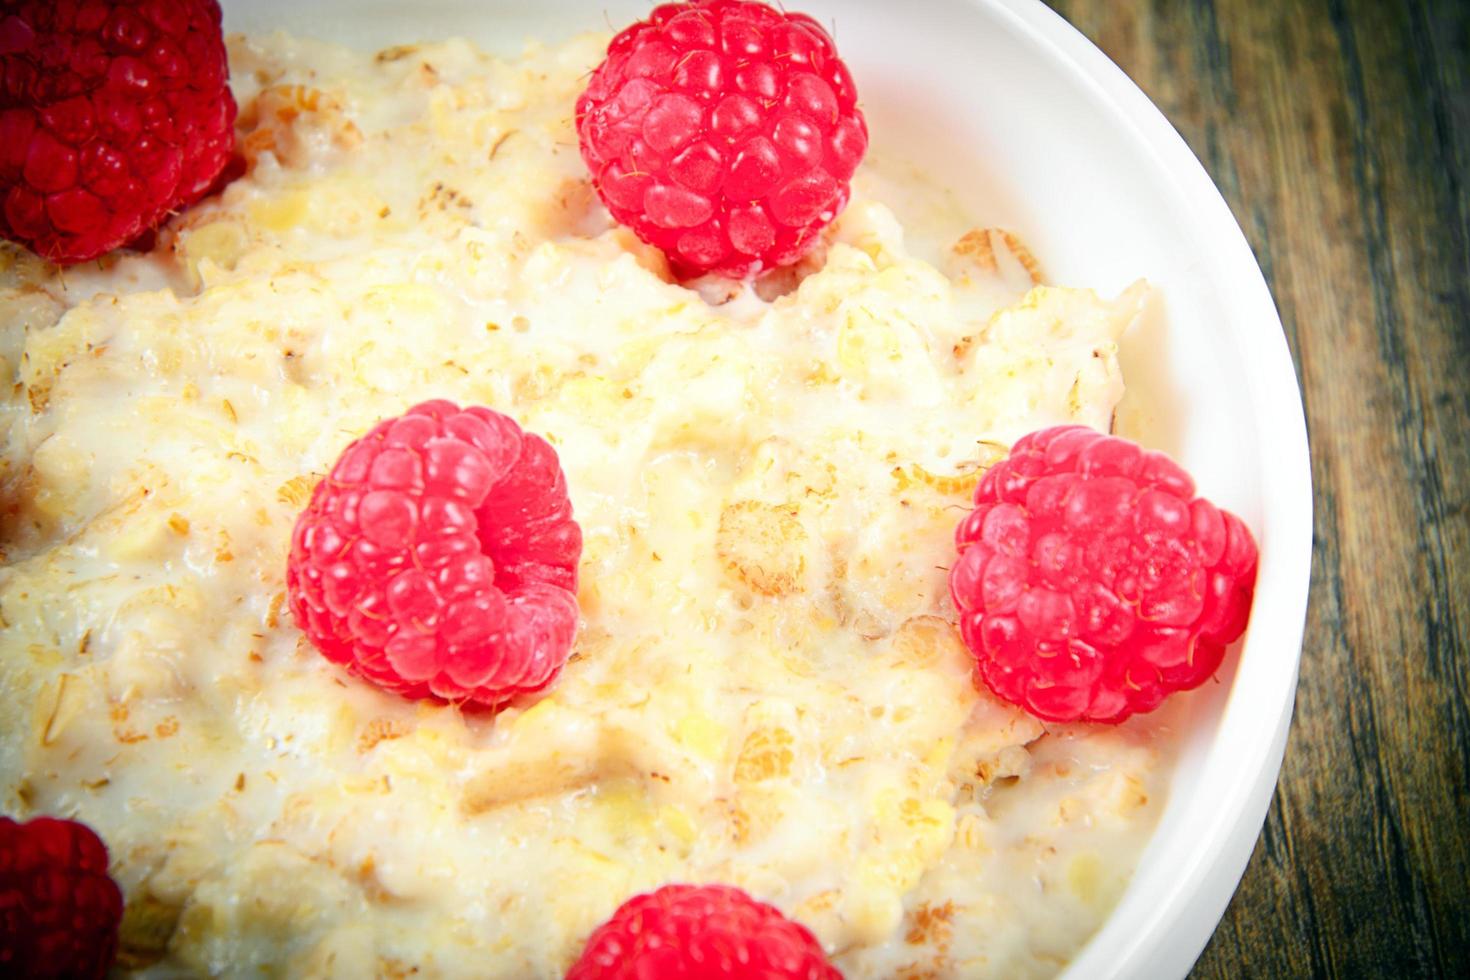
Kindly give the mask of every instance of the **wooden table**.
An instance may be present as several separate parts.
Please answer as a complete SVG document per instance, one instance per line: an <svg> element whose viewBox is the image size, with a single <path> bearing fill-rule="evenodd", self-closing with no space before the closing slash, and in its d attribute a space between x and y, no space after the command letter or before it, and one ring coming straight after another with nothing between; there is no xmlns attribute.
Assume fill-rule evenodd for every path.
<svg viewBox="0 0 1470 980"><path fill-rule="evenodd" d="M1147 91L1204 161L1246 232L1278 303L1302 386L1312 448L1316 509L1312 590L1294 724L1276 797L1242 884L1193 975L1211 978L1306 976L1470 976L1470 500L1470 3L1463 0L1048 0Z"/></svg>

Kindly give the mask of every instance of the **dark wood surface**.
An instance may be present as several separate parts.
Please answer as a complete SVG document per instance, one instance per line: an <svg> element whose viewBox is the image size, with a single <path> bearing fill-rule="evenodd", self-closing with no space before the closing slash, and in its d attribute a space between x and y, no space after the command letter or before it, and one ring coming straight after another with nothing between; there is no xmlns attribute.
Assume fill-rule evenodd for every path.
<svg viewBox="0 0 1470 980"><path fill-rule="evenodd" d="M1294 724L1276 796L1243 882L1193 975L1203 978L1326 976L1470 976L1470 562L1470 0L1048 0L1136 80L1179 129L1223 191L1255 250L1280 309L1302 386L1312 448L1316 509L1312 591Z"/></svg>

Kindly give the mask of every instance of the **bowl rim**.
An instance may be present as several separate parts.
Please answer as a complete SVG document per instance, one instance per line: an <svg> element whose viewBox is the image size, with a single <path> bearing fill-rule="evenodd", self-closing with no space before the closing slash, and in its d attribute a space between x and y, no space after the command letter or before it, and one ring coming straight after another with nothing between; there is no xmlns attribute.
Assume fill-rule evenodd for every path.
<svg viewBox="0 0 1470 980"><path fill-rule="evenodd" d="M1263 472L1262 530L1271 547L1262 553L1251 625L1241 649L1240 668L1205 759L1212 784L1225 788L1204 825L1190 828L1197 844L1188 861L1171 869L1163 892L1137 897L1132 909L1125 910L1126 896L1062 973L1067 980L1113 977L1185 977L1210 939L1246 869L1276 787L1294 704L1307 609L1313 538L1313 497L1307 429L1294 362L1275 303L1247 239L1216 184L1180 134L1137 84L1076 28L1040 0L966 0L1004 20L1103 105L1126 138L1146 153L1161 193L1177 200L1198 238L1209 242L1213 279L1230 287L1218 291L1225 318L1251 348L1258 387L1248 400L1260 441L1256 449ZM1260 725L1262 705L1239 696L1248 667L1252 691L1269 693L1276 707L1274 724ZM1147 853L1135 871L1135 881L1148 859Z"/></svg>

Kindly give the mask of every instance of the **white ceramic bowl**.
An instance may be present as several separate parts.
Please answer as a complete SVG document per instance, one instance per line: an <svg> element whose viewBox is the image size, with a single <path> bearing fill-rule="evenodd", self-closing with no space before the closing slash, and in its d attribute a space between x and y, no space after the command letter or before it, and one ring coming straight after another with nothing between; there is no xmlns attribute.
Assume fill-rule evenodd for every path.
<svg viewBox="0 0 1470 980"><path fill-rule="evenodd" d="M1085 38L1035 0L787 0L830 25L856 78L877 151L904 156L954 190L977 219L1019 231L1058 283L1116 291L1142 275L1161 289L1164 307L1125 342L1123 365L1130 392L1124 419L1127 433L1176 456L1196 477L1203 493L1244 517L1259 538L1261 561L1252 620L1238 659L1228 660L1215 689L1197 697L1165 813L1119 906L1066 972L1067 978L1183 977L1214 930L1252 852L1278 773L1293 704L1307 597L1312 533L1310 467L1298 387L1277 313L1249 247L1217 189L1188 147L1137 87ZM548 40L631 22L650 8L639 0L309 0L224 0L227 31L285 29L367 48L461 34L507 54L532 37Z"/></svg>

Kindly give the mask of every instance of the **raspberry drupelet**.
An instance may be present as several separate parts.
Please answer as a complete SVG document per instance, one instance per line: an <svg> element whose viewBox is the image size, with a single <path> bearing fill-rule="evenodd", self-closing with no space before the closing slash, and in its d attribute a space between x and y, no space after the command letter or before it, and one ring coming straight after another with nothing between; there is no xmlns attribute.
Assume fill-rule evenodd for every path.
<svg viewBox="0 0 1470 980"><path fill-rule="evenodd" d="M0 975L45 980L89 980L106 976L116 954L123 903L122 892L108 874L109 857L106 847L91 829L74 821L41 817L22 823L0 816Z"/></svg>
<svg viewBox="0 0 1470 980"><path fill-rule="evenodd" d="M673 884L628 900L590 937L580 957L568 973L566 980L842 980L839 972L831 966L814 936L803 926L783 916L780 911L731 886Z"/></svg>
<svg viewBox="0 0 1470 980"><path fill-rule="evenodd" d="M742 0L699 0L664 5L616 36L575 107L581 151L598 193L615 218L667 255L676 272L688 276L712 272L735 279L794 262L815 244L819 232L847 206L852 176L867 150L868 134L851 76L827 33L813 18Z"/></svg>
<svg viewBox="0 0 1470 980"><path fill-rule="evenodd" d="M220 175L233 153L236 106L231 93L217 0L14 0L0 5L0 234L61 265L91 260L159 226L172 213L197 201Z"/></svg>
<svg viewBox="0 0 1470 980"><path fill-rule="evenodd" d="M976 657L978 677L997 695L1048 721L1120 722L1134 713L1151 711L1171 692L1198 687L1220 667L1227 645L1241 635L1249 616L1257 565L1257 547L1248 529L1236 516L1195 495L1194 481L1171 459L1126 440L1077 426L1062 426L1031 433L1015 443L1008 458L990 469L976 489L974 510L959 524L955 537L960 556L950 572L950 587L965 643Z"/></svg>
<svg viewBox="0 0 1470 980"><path fill-rule="evenodd" d="M391 692L412 699L436 699L492 708L550 684L567 660L579 617L575 593L582 540L555 450L540 436L523 432L513 420L480 406L461 409L448 401L430 401L382 423L348 447L318 486L295 528L287 572L289 603L298 625L327 659Z"/></svg>

